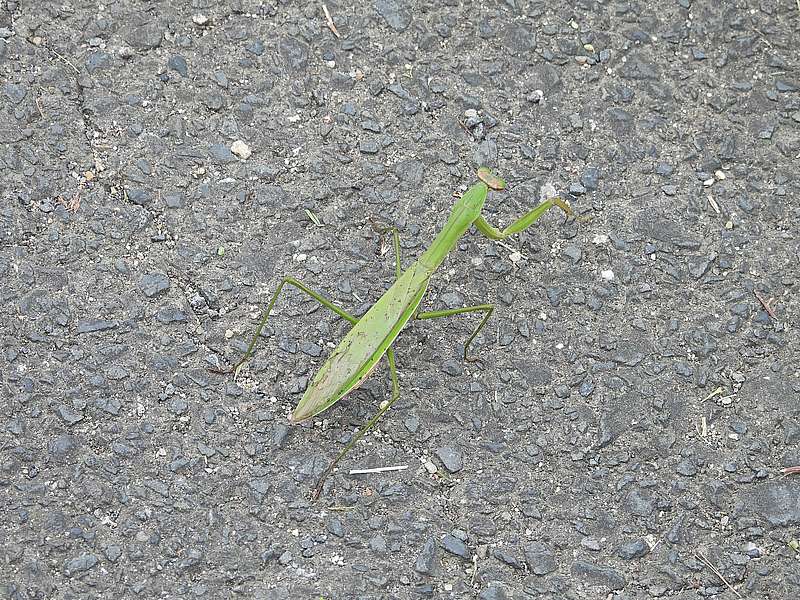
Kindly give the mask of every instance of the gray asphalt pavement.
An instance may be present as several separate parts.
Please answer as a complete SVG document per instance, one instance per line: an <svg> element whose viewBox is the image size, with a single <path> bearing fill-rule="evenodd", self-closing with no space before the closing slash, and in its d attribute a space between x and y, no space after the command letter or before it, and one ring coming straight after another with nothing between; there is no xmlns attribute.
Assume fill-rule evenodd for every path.
<svg viewBox="0 0 800 600"><path fill-rule="evenodd" d="M794 599L800 597L800 475L783 471L800 465L800 349L797 330L800 124L800 5L794 0L739 1L331 1L5 0L0 12L0 599L336 599L477 598L484 600ZM391 391L385 361L363 387L311 422L290 427L287 415L349 324L297 291L287 291L238 379L208 371L237 362L281 276L292 275L359 316L393 283L395 256L383 226L399 229L404 267L427 247L481 164L490 166L509 181L509 191L491 194L483 215L503 226L554 192L570 200L578 219L550 212L526 232L497 244L470 230L431 281L425 311L494 302L497 308L472 349L481 361L463 362L463 346L479 318L473 314L411 324L395 343L402 397L330 477L318 502L310 498L317 476ZM350 475L349 470L394 467L406 470Z"/></svg>

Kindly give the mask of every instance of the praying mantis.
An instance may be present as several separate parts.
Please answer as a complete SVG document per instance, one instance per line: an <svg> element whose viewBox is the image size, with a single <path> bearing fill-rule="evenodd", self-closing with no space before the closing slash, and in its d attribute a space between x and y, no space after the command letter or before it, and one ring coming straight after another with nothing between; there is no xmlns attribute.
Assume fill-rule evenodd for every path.
<svg viewBox="0 0 800 600"><path fill-rule="evenodd" d="M502 240L526 229L551 208L558 207L569 217L573 213L568 203L558 197L545 200L501 231L491 225L480 215L490 191L500 191L506 189L506 182L493 174L488 167L480 167L477 172L478 181L456 201L445 225L426 251L403 272L401 265L399 234L393 227L396 281L361 318L357 318L293 277L284 277L273 294L244 355L231 371L237 374L252 354L258 339L284 286L290 285L305 293L353 325L313 378L290 417L293 424L312 418L329 408L361 385L375 368L382 357L386 354L392 385L392 395L344 447L321 475L311 497L317 498L327 477L341 460L400 397L400 392L393 344L402 330L411 319L423 320L482 311L483 317L464 345L464 360L469 362L468 348L492 314L495 305L486 304L420 313L419 308L431 278L471 225L490 240Z"/></svg>

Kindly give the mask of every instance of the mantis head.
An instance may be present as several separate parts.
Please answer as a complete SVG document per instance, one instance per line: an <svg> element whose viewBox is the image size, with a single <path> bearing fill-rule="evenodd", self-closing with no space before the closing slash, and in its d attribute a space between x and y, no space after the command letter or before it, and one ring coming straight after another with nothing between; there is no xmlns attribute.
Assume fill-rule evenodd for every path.
<svg viewBox="0 0 800 600"><path fill-rule="evenodd" d="M490 168L486 167L480 167L477 172L477 177L491 189L497 191L504 190L506 186L506 182L492 173Z"/></svg>

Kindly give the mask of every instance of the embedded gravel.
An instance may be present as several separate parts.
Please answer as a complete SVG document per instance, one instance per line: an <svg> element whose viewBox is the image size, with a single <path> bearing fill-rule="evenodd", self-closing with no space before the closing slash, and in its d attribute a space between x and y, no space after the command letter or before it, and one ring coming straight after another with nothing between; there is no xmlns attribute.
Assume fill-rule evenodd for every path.
<svg viewBox="0 0 800 600"><path fill-rule="evenodd" d="M6 1L0 5L0 365L0 599L344 599L413 598L547 599L742 598L788 600L800 597L800 476L781 472L800 463L800 346L797 331L800 123L800 7L795 0L716 2L691 0L587 1L326 0L335 31L330 30L322 3L287 0ZM208 369L236 363L282 275L294 275L355 315L362 314L393 281L395 255L381 227L399 228L404 266L426 248L480 164L488 164L509 181L509 191L490 196L484 214L493 223L506 224L552 192L571 200L577 220L549 212L532 228L500 245L469 231L432 281L423 306L433 310L490 302L497 308L471 350L482 360L464 363L463 346L476 321L475 315L412 323L395 344L403 397L329 479L318 502L309 497L319 473L391 390L384 365L357 391L311 423L290 427L287 415L348 324L292 288L282 296L251 360L236 381ZM347 471L398 465L407 470L351 475Z"/></svg>

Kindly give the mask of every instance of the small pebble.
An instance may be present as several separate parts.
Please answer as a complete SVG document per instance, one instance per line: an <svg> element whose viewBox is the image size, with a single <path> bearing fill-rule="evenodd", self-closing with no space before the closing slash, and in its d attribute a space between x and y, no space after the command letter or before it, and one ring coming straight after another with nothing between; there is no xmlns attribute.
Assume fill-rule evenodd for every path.
<svg viewBox="0 0 800 600"><path fill-rule="evenodd" d="M609 269L607 270L603 270L601 273L601 278L606 281L612 281L615 277L613 270Z"/></svg>
<svg viewBox="0 0 800 600"><path fill-rule="evenodd" d="M246 160L252 155L252 151L248 145L241 140L237 140L231 145L230 149L232 153L241 158Z"/></svg>
<svg viewBox="0 0 800 600"><path fill-rule="evenodd" d="M453 473L460 471L463 467L463 459L460 450L452 447L443 447L436 450L435 452L437 456L442 462L445 468L448 472Z"/></svg>

